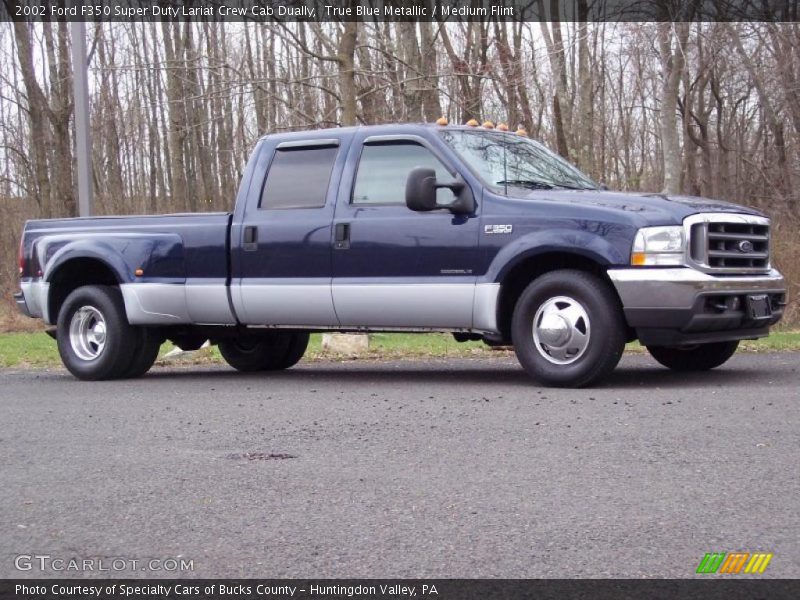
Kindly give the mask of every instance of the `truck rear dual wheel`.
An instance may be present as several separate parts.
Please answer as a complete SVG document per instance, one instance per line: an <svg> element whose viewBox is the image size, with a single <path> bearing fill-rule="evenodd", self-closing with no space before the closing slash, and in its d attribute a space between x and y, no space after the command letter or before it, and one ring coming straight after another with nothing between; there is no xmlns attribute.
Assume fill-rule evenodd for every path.
<svg viewBox="0 0 800 600"><path fill-rule="evenodd" d="M722 342L701 344L685 347L647 346L649 353L661 364L673 370L685 372L696 371L706 371L720 366L729 360L737 350L740 341Z"/></svg>
<svg viewBox="0 0 800 600"><path fill-rule="evenodd" d="M157 359L160 348L164 340L162 336L156 331L150 328L141 327L135 328L136 340L136 349L133 357L128 367L120 378L137 378L148 372Z"/></svg>
<svg viewBox="0 0 800 600"><path fill-rule="evenodd" d="M611 373L621 358L626 342L626 325L619 300L614 292L606 282L591 273L566 269L546 273L529 284L518 300L512 317L512 340L517 357L528 374L541 383L556 387L582 387L590 385Z"/></svg>
<svg viewBox="0 0 800 600"><path fill-rule="evenodd" d="M132 326L127 322L122 295L117 287L103 285L91 285L78 288L69 294L61 307L57 320L57 344L64 366L79 380L102 380L139 377L149 369L155 360L162 339L152 330Z"/></svg>
<svg viewBox="0 0 800 600"><path fill-rule="evenodd" d="M223 340L218 343L220 353L229 365L242 372L270 371L286 369L295 365L304 356L309 340L309 334L304 332L293 332L275 331L263 335L242 337L230 340Z"/></svg>

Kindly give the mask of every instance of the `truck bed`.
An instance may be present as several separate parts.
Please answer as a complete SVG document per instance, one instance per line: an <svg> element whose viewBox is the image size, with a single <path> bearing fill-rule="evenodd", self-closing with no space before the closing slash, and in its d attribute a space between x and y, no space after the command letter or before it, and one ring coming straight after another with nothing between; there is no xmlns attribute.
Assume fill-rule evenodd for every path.
<svg viewBox="0 0 800 600"><path fill-rule="evenodd" d="M123 216L36 220L27 222L23 233L20 264L21 286L27 300L26 311L51 323L55 323L62 294L58 291L89 280L119 285L125 301L130 323L154 321L165 324L193 322L234 323L236 319L229 307L227 287L230 280L229 265L229 238L232 215L228 213L200 213L147 216Z"/></svg>

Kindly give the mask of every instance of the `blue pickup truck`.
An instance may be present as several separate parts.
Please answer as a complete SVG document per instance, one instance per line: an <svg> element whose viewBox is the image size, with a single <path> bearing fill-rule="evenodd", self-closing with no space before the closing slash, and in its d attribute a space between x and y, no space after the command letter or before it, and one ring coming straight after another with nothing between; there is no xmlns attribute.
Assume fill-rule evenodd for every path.
<svg viewBox="0 0 800 600"><path fill-rule="evenodd" d="M311 331L450 331L459 341L482 340L491 345L512 345L524 369L539 383L556 386L587 386L612 372L627 342L638 339L662 365L676 370L707 370L731 358L740 340L763 337L781 317L786 301L785 280L770 264L770 220L743 206L693 197L611 192L527 136L488 127L402 124L270 134L259 141L247 165L232 213L35 220L25 224L19 255L21 290L15 297L21 311L50 325L66 368L78 378L89 380L137 377L149 370L164 339L188 351L210 340L230 365L242 371L269 371L291 367L303 357Z"/></svg>

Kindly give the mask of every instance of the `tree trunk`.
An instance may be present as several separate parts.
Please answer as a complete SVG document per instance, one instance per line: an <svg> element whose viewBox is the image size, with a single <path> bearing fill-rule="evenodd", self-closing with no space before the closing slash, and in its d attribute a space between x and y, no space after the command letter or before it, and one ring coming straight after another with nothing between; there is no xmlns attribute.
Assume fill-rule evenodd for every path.
<svg viewBox="0 0 800 600"><path fill-rule="evenodd" d="M186 135L186 119L184 102L183 75L181 66L178 60L177 51L180 46L178 25L170 24L165 21L161 23L166 59L167 83L166 91L169 117L168 142L171 161L172 205L190 211L186 166L185 145ZM175 29L175 41L171 36L171 29Z"/></svg>
<svg viewBox="0 0 800 600"><path fill-rule="evenodd" d="M48 164L48 150L51 144L50 127L47 117L48 106L43 92L36 78L29 23L20 21L13 21L18 59L27 98L28 120L33 158L33 168L35 183L35 197L42 218L52 217L50 176Z"/></svg>
<svg viewBox="0 0 800 600"><path fill-rule="evenodd" d="M337 58L339 73L339 86L341 98L341 125L346 126L357 125L356 83L355 78L355 52L358 29L358 21L349 21L344 24L344 31L339 42Z"/></svg>
<svg viewBox="0 0 800 600"><path fill-rule="evenodd" d="M685 56L689 27L688 23L659 22L657 26L658 44L662 67L661 78L661 101L660 124L664 173L663 194L678 194L681 190L681 175L682 167L680 142L678 132L677 113L679 88L685 63ZM673 49L673 36L676 44Z"/></svg>

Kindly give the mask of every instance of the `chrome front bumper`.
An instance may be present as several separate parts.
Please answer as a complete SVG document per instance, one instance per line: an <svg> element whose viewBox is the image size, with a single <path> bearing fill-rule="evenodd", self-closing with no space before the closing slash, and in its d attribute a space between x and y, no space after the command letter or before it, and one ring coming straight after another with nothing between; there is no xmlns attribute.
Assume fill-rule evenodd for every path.
<svg viewBox="0 0 800 600"><path fill-rule="evenodd" d="M690 268L674 268L633 268L609 269L608 274L616 289L622 303L627 323L634 329L642 343L655 345L662 344L696 343L762 337L768 334L769 326L781 319L786 301L786 282L782 275L774 269L762 275L736 275L715 276ZM747 296L767 294L773 313L767 318L754 319L746 312Z"/></svg>

